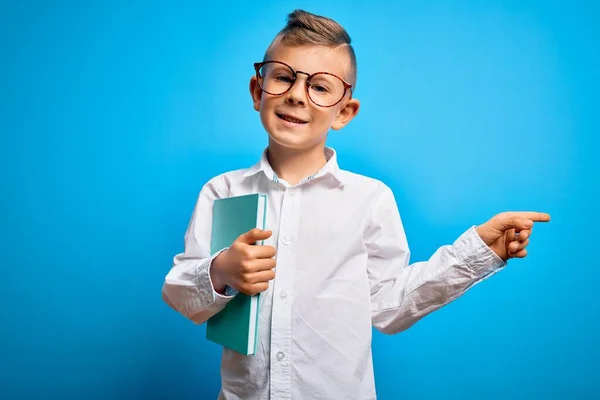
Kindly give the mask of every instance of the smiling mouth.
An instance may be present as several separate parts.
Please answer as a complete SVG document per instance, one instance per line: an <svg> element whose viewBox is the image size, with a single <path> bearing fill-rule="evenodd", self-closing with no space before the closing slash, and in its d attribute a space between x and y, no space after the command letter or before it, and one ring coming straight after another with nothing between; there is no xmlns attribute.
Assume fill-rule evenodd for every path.
<svg viewBox="0 0 600 400"><path fill-rule="evenodd" d="M282 114L276 113L277 117L288 122L294 123L297 124L306 124L307 122Z"/></svg>

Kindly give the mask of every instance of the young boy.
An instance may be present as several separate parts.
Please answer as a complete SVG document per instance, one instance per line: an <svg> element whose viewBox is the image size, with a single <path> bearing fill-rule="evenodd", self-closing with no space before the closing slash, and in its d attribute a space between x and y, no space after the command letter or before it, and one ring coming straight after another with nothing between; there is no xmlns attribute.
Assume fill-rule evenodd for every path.
<svg viewBox="0 0 600 400"><path fill-rule="evenodd" d="M409 265L409 249L392 190L380 181L342 170L338 167L335 150L324 146L329 129L341 129L355 117L359 109L359 101L352 97L352 88L356 81L356 59L347 32L333 20L297 10L290 14L287 25L272 42L250 82L253 103L269 136L269 143L259 162L251 168L224 173L210 180L201 190L185 238L185 251L174 258L174 265L166 277L162 292L164 300L173 308L196 323L202 323L221 310L239 292L249 294L262 293L259 315L259 336L256 356L245 356L227 349L223 349L220 399L376 399L371 351L371 326L390 335L407 329L421 318L454 300L471 287L504 267L510 257L526 257L533 221L549 221L548 214L532 212L501 213L482 225L470 228L451 245L443 246L427 261ZM267 231L253 230L242 235L229 247L214 254L209 253L213 201L218 198L242 195L256 192L268 194ZM265 245L252 245L258 240L265 240Z"/></svg>

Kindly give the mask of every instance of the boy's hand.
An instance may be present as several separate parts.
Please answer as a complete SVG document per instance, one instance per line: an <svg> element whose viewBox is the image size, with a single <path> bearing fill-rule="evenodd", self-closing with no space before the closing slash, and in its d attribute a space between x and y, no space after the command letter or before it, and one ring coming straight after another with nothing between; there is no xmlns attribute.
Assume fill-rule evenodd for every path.
<svg viewBox="0 0 600 400"><path fill-rule="evenodd" d="M505 212L496 215L488 221L483 224L476 227L477 232L483 241L501 258L506 261L510 258L523 258L528 254L525 248L528 244L534 222L546 222L550 221L550 215L538 212Z"/></svg>
<svg viewBox="0 0 600 400"><path fill-rule="evenodd" d="M212 262L210 270L210 276L214 287L217 292L222 292L226 285L248 295L254 295L267 289L269 280L274 279L276 262L274 258L277 250L271 246L253 245L258 241L269 238L273 232L266 230L254 229L239 236L228 249L219 254Z"/></svg>

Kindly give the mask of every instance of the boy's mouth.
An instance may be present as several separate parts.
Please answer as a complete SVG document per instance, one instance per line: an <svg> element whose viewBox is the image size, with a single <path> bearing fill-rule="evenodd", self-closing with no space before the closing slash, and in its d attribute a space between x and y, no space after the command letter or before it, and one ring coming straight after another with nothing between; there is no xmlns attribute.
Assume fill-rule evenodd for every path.
<svg viewBox="0 0 600 400"><path fill-rule="evenodd" d="M277 117L288 122L294 123L297 124L305 124L308 122L285 114L276 113Z"/></svg>

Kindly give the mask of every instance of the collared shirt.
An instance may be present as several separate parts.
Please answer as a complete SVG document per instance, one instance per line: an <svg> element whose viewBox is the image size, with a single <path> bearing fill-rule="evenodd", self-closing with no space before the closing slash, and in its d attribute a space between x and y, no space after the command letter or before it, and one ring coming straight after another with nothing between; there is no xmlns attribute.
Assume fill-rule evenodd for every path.
<svg viewBox="0 0 600 400"><path fill-rule="evenodd" d="M376 399L371 348L372 326L388 335L407 329L421 318L454 300L474 285L505 267L506 263L487 247L472 226L451 245L440 247L429 260L410 264L410 251L392 190L380 181L339 169L334 149L325 148L327 163L319 172L292 186L276 176L267 160L265 151L257 164L247 169L228 172L211 179L201 190L186 234L184 252L175 256L172 268L166 276L162 292L163 298L169 305L199 325L226 306L232 297L215 292L209 276L211 262L219 253L209 254L213 199L256 193L268 194L266 227L274 233L265 243L277 248L275 278L261 295L259 310L258 344L255 356L245 356L225 348L222 355L220 399L266 400L301 399Z"/></svg>

